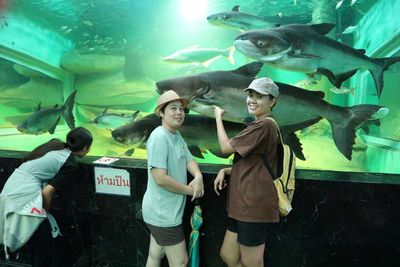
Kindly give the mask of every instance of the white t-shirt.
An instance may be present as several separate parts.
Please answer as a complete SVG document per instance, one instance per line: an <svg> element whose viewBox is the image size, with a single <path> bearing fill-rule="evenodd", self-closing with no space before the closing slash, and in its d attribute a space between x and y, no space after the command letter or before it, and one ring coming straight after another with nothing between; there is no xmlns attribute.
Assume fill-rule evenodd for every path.
<svg viewBox="0 0 400 267"><path fill-rule="evenodd" d="M171 192L157 185L154 180L151 173L151 168L159 168L167 170L167 174L182 184L187 184L187 165L193 158L185 142L178 131L174 134L169 131L164 126L158 126L151 134L146 144L147 150L148 177L147 188L143 198L142 207L142 212L144 221L149 224L160 227L169 227L176 226L182 223L182 219L186 200L186 195L179 194Z"/></svg>

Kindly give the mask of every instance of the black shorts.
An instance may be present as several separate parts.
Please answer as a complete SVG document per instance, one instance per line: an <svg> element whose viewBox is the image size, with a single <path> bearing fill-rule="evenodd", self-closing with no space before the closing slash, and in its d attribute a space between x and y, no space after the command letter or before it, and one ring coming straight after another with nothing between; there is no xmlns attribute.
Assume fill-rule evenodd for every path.
<svg viewBox="0 0 400 267"><path fill-rule="evenodd" d="M158 245L163 246L170 246L178 244L182 242L185 238L182 224L172 227L159 227L148 224L147 225L147 226Z"/></svg>
<svg viewBox="0 0 400 267"><path fill-rule="evenodd" d="M265 223L245 222L236 220L228 217L228 221L227 230L238 234L237 240L239 244L246 246L258 246L266 243L269 233L270 235L271 226L276 224L274 223Z"/></svg>

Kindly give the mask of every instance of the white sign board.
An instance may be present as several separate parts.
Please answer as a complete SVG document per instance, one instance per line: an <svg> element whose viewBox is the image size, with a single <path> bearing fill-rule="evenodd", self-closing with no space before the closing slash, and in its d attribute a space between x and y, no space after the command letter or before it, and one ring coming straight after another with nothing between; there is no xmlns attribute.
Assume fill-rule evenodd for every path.
<svg viewBox="0 0 400 267"><path fill-rule="evenodd" d="M111 158L107 157L104 157L100 158L92 163L97 164L110 164L116 161L118 161L118 158Z"/></svg>
<svg viewBox="0 0 400 267"><path fill-rule="evenodd" d="M96 193L112 194L119 195L130 196L130 177L129 173L125 170L122 169L108 168L94 166L95 180L95 187Z"/></svg>

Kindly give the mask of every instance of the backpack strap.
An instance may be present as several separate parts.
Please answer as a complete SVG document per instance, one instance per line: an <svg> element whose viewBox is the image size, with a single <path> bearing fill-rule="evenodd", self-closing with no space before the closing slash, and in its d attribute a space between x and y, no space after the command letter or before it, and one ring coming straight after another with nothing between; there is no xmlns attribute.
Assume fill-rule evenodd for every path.
<svg viewBox="0 0 400 267"><path fill-rule="evenodd" d="M276 180L277 178L275 174L272 170L272 169L269 164L267 160L265 154L263 157L262 155L263 162L265 166L268 170L270 174L271 175L273 180Z"/></svg>
<svg viewBox="0 0 400 267"><path fill-rule="evenodd" d="M266 155L265 154L262 156L263 162L264 164L267 169L272 177L273 180L276 180L278 177L277 178L274 172L273 172L271 167L268 162L267 159ZM277 127L279 139L281 143L282 146L283 144L283 140L279 126L276 122L272 117L267 117L265 118L269 119L274 122Z"/></svg>

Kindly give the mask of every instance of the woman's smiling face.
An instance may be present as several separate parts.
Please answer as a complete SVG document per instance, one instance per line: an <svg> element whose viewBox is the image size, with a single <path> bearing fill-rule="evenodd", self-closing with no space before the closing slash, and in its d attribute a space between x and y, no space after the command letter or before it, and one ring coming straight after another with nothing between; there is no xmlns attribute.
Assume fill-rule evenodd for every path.
<svg viewBox="0 0 400 267"><path fill-rule="evenodd" d="M248 90L248 94L246 102L249 114L250 114L256 117L257 119L265 117L270 115L271 113L272 108L275 103L276 99L272 97L269 95L263 95L258 93L253 90Z"/></svg>
<svg viewBox="0 0 400 267"><path fill-rule="evenodd" d="M160 114L162 118L162 125L168 129L169 131L174 132L178 129L180 128L184 121L185 117L185 110L181 101L180 100L176 100L168 103Z"/></svg>

